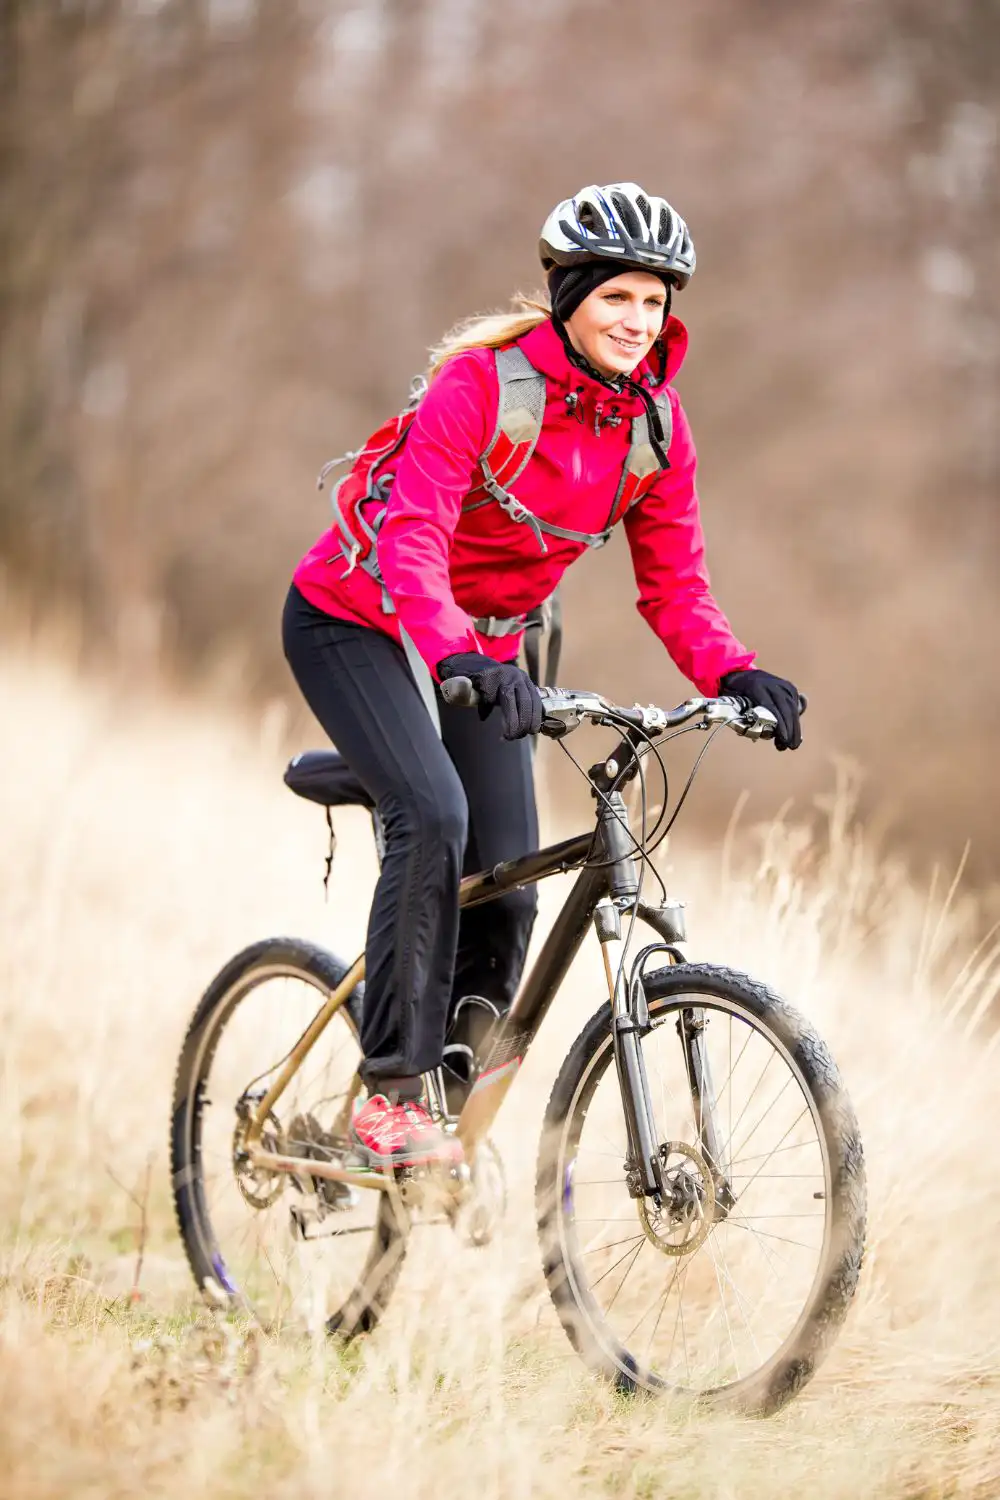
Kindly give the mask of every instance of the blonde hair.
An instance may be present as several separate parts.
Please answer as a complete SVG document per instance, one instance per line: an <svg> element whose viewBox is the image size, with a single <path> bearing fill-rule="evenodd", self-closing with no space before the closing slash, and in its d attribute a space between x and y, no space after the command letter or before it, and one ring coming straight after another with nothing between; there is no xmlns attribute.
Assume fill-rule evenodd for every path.
<svg viewBox="0 0 1000 1500"><path fill-rule="evenodd" d="M542 293L530 297L518 292L512 299L511 311L471 316L458 323L445 334L439 343L430 349L429 378L437 374L448 359L472 349L483 348L495 349L518 339L551 317L551 307Z"/></svg>

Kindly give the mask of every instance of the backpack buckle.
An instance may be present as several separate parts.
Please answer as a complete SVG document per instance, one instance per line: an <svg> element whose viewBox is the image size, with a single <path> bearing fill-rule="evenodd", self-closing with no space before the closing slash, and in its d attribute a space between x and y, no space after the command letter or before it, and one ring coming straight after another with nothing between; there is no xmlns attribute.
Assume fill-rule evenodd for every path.
<svg viewBox="0 0 1000 1500"><path fill-rule="evenodd" d="M523 523L531 514L521 502L510 491L501 491L498 497L500 505L515 523Z"/></svg>
<svg viewBox="0 0 1000 1500"><path fill-rule="evenodd" d="M407 409L415 407L421 402L429 387L428 378L422 374L416 374L411 378L407 402Z"/></svg>

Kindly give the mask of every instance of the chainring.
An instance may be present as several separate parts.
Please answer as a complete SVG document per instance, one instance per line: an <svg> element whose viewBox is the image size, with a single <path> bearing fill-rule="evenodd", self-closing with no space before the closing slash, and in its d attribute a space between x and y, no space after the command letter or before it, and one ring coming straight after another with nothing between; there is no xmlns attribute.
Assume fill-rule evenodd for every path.
<svg viewBox="0 0 1000 1500"><path fill-rule="evenodd" d="M478 1142L471 1165L468 1186L453 1217L453 1226L457 1235L469 1247L480 1248L491 1242L505 1214L507 1203L506 1179L501 1156L489 1138Z"/></svg>

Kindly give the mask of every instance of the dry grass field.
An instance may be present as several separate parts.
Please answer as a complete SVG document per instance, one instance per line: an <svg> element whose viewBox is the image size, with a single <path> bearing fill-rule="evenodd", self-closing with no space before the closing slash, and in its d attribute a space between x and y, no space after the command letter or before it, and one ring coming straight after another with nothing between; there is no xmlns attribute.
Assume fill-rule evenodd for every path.
<svg viewBox="0 0 1000 1500"><path fill-rule="evenodd" d="M547 1091L574 1034L601 998L599 952L588 943L502 1113L496 1132L512 1184L507 1224L491 1248L466 1250L444 1229L425 1230L382 1329L350 1353L270 1342L223 1321L197 1303L172 1221L166 1147L170 1086L181 1035L201 989L234 950L268 933L297 932L348 955L357 949L375 866L362 815L345 814L328 904L322 900L323 817L281 787L281 724L222 721L196 704L124 694L26 648L0 663L0 1139L5 1167L0 1176L0 1494L7 1500L50 1497L317 1497L337 1496L630 1497L992 1497L1000 1494L1000 1097L994 1011L999 966L972 896L949 893L950 876L918 886L850 824L848 791L833 788L825 822L809 836L793 824L736 833L729 863L674 848L666 867L670 885L689 900L690 953L747 968L785 992L813 1019L838 1058L859 1113L868 1156L871 1218L862 1284L840 1341L807 1392L771 1422L678 1417L659 1404L616 1397L580 1367L546 1302L530 1205L534 1150Z"/></svg>

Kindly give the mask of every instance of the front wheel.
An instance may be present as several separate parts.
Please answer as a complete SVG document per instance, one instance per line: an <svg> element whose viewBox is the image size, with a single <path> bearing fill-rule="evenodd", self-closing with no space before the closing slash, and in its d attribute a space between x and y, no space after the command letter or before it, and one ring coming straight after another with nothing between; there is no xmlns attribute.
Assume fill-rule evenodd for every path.
<svg viewBox="0 0 1000 1500"><path fill-rule="evenodd" d="M571 1341L587 1362L624 1390L640 1389L762 1416L776 1411L808 1381L842 1324L858 1280L865 1230L865 1173L858 1123L835 1064L822 1039L805 1019L765 987L726 968L683 964L650 973L645 979L651 1025L641 1041L663 1188L659 1201L636 1194L613 1045L610 1005L606 1005L587 1023L563 1065L547 1108L537 1180L539 1230L549 1291ZM705 1086L692 1088L691 1035L697 1034Z"/></svg>

